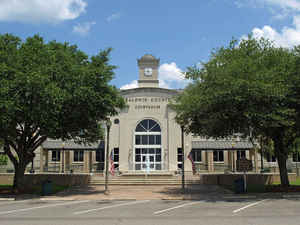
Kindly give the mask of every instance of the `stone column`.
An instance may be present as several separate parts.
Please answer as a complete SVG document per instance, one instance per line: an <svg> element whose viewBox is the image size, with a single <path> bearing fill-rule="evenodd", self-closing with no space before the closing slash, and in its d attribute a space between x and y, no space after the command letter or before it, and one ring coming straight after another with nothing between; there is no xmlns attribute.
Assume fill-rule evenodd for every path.
<svg viewBox="0 0 300 225"><path fill-rule="evenodd" d="M232 157L232 153L229 149L228 152L227 159L228 157L227 161L228 159L228 168L230 168L232 172L233 170Z"/></svg>
<svg viewBox="0 0 300 225"><path fill-rule="evenodd" d="M89 172L89 167L88 169L89 165L88 167L89 163L89 155L87 151L84 151L84 171L82 172L87 173Z"/></svg>
<svg viewBox="0 0 300 225"><path fill-rule="evenodd" d="M256 147L254 150L254 156L255 168L255 172L258 173L259 172L258 165L258 150Z"/></svg>
<svg viewBox="0 0 300 225"><path fill-rule="evenodd" d="M232 152L233 156L233 168L234 170L232 171L236 172L236 168L237 170L236 165L237 155L237 151L234 151Z"/></svg>
<svg viewBox="0 0 300 225"><path fill-rule="evenodd" d="M63 170L64 164L64 155L63 157L64 151L60 150L59 152L60 156L59 167L59 173L61 173L64 169Z"/></svg>
<svg viewBox="0 0 300 225"><path fill-rule="evenodd" d="M133 153L133 149L131 148L129 149L128 158L128 170L135 170L135 165L132 158L133 156L132 157Z"/></svg>
<svg viewBox="0 0 300 225"><path fill-rule="evenodd" d="M94 152L91 151L89 152L88 153L88 172L91 173L92 171L92 153Z"/></svg>
<svg viewBox="0 0 300 225"><path fill-rule="evenodd" d="M208 165L208 172L213 172L214 170L213 154L213 151L207 151Z"/></svg>
<svg viewBox="0 0 300 225"><path fill-rule="evenodd" d="M42 147L40 150L40 173L43 173L44 171L44 150Z"/></svg>
<svg viewBox="0 0 300 225"><path fill-rule="evenodd" d="M169 154L168 149L164 149L164 155L163 153L164 157L161 159L163 160L163 164L161 169L164 170L169 170Z"/></svg>

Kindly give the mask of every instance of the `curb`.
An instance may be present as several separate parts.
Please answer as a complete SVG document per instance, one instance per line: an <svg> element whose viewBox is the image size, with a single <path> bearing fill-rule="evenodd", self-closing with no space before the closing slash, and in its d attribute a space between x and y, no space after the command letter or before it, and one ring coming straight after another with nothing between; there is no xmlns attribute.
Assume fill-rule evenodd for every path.
<svg viewBox="0 0 300 225"><path fill-rule="evenodd" d="M16 199L14 198L9 197L7 198L0 198L0 201L14 201Z"/></svg>
<svg viewBox="0 0 300 225"><path fill-rule="evenodd" d="M238 195L240 196L223 196L224 199L250 199L259 198L259 196L249 195L242 196Z"/></svg>
<svg viewBox="0 0 300 225"><path fill-rule="evenodd" d="M292 195L294 194L290 194L288 195L284 195L281 197L288 198L300 198L300 195L298 194Z"/></svg>
<svg viewBox="0 0 300 225"><path fill-rule="evenodd" d="M39 200L44 201L73 201L77 199L72 198L54 198L48 197L50 198L39 198Z"/></svg>

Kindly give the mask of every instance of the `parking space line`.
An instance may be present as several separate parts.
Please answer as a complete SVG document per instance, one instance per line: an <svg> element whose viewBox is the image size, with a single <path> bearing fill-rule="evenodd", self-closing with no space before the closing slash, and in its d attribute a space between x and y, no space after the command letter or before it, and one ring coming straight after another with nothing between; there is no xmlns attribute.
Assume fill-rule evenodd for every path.
<svg viewBox="0 0 300 225"><path fill-rule="evenodd" d="M98 208L87 210L74 212L75 215L78 215L91 212L96 211L98 211L106 209L118 207L128 205L132 205L142 203L148 202L151 200L144 200L142 201L129 202L115 205L114 205Z"/></svg>
<svg viewBox="0 0 300 225"><path fill-rule="evenodd" d="M195 202L186 203L181 205L180 205L170 208L165 209L163 210L157 211L153 213L155 215L162 214L162 213L170 211L176 209L184 207L189 205L193 205L201 202L199 201Z"/></svg>
<svg viewBox="0 0 300 225"><path fill-rule="evenodd" d="M67 205L76 204L80 203L89 202L89 200L85 200L83 201L77 201L65 203L61 203L57 204L46 205L35 207L19 209L7 211L4 211L0 212L0 215L7 214L22 212L27 211L38 209L46 208L51 207Z"/></svg>
<svg viewBox="0 0 300 225"><path fill-rule="evenodd" d="M33 199L29 199L25 200L11 200L8 202L2 202L1 200L0 205L3 206L1 205L6 205L16 203L22 203L27 202L32 200Z"/></svg>
<svg viewBox="0 0 300 225"><path fill-rule="evenodd" d="M269 199L266 199L256 202L250 204L238 209L234 210L233 213L236 213L241 211L245 209L259 204Z"/></svg>

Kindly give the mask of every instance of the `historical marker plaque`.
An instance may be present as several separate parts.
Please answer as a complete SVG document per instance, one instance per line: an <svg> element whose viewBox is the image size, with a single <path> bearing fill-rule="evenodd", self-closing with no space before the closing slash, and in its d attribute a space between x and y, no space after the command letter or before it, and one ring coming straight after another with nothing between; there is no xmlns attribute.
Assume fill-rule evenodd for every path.
<svg viewBox="0 0 300 225"><path fill-rule="evenodd" d="M244 158L240 159L239 158L236 162L237 167L237 171L241 172L252 171L253 168L252 161Z"/></svg>

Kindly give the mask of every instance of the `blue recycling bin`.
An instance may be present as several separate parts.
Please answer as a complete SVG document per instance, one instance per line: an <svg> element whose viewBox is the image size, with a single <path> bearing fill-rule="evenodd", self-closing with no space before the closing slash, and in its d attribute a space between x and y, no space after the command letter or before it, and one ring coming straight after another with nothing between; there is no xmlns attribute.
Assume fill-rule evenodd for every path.
<svg viewBox="0 0 300 225"><path fill-rule="evenodd" d="M234 190L236 194L245 193L246 190L244 190L244 182L243 178L238 178L240 179L236 179L234 182Z"/></svg>
<svg viewBox="0 0 300 225"><path fill-rule="evenodd" d="M43 182L42 185L42 194L43 196L52 194L52 181L48 180L47 180Z"/></svg>

